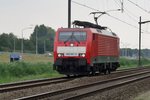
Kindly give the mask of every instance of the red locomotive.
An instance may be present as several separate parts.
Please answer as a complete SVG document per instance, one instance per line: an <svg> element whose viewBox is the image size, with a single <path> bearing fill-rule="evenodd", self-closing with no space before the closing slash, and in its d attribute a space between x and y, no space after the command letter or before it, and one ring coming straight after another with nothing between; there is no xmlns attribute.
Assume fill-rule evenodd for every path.
<svg viewBox="0 0 150 100"><path fill-rule="evenodd" d="M74 25L78 26L82 26L84 28L59 28L56 33L55 37L54 46L54 69L58 71L59 73L64 74L68 76L72 75L95 74L96 72L100 72L109 73L112 71L114 71L120 66L119 61L119 40L118 36L114 33L106 30L106 27L102 27L88 22L74 21Z"/></svg>

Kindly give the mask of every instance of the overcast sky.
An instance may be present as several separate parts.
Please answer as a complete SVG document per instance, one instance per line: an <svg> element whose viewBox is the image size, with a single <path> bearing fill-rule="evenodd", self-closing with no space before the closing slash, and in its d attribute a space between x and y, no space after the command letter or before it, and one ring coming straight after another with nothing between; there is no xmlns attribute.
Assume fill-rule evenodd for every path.
<svg viewBox="0 0 150 100"><path fill-rule="evenodd" d="M51 27L56 30L61 27L67 27L68 25L67 26L68 20L67 22L68 17L67 12L68 0L0 0L0 34L13 32L16 36L21 37L22 31L25 28L29 27L31 24L34 29L34 25L39 25L43 24L47 26ZM122 13L119 11L115 11L109 12L110 16L106 15L101 16L98 20L99 24L103 26L107 26L120 37L120 46L123 47L138 48L138 36L139 32L138 27L139 17L142 16L142 21L145 21L150 20L150 0L124 0L124 12ZM90 12L96 11L88 8L87 7L87 6L91 7L100 11L106 11L111 10L120 9L120 0L71 0L77 2L84 5L85 6L82 6L73 2L72 3L72 16L71 21L78 20L89 21L95 23L93 19L93 15L90 15ZM150 48L150 23L149 23L141 25L143 30L144 30L142 34L142 48ZM27 29L23 31L24 37L24 38L28 38L33 31L33 29L32 29Z"/></svg>

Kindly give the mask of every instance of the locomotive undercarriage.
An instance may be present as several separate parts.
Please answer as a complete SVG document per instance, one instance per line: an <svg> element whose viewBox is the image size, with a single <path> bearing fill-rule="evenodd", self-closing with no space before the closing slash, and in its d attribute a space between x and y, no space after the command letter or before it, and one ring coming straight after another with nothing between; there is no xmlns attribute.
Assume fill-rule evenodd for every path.
<svg viewBox="0 0 150 100"><path fill-rule="evenodd" d="M90 67L87 67L87 63L86 59L82 58L78 59L79 58L72 58L66 59L68 58L64 59L57 59L54 65L54 69L58 71L59 73L69 75L67 76L74 75L87 75L89 73L90 69Z"/></svg>
<svg viewBox="0 0 150 100"><path fill-rule="evenodd" d="M58 71L59 73L67 75L68 76L73 75L77 76L75 75L90 75L88 74L94 75L98 72L99 73L110 74L111 71L115 71L119 66L119 63L117 62L113 62L109 63L111 62L105 63L107 62L103 63L94 63L93 66L88 65L86 59L82 58L78 59L80 58L76 58L62 59L60 58L59 60L58 58L54 64L54 69Z"/></svg>
<svg viewBox="0 0 150 100"><path fill-rule="evenodd" d="M97 72L107 74L108 73L109 75L111 71L115 71L119 66L120 68L119 62L119 58L118 57L106 56L98 56L91 58L91 60L92 64L93 62L92 73L95 74Z"/></svg>
<svg viewBox="0 0 150 100"><path fill-rule="evenodd" d="M105 63L97 63L93 64L92 70L92 74L95 74L97 72L106 74L110 74L112 71L116 71L116 69L120 66L118 62L109 62Z"/></svg>

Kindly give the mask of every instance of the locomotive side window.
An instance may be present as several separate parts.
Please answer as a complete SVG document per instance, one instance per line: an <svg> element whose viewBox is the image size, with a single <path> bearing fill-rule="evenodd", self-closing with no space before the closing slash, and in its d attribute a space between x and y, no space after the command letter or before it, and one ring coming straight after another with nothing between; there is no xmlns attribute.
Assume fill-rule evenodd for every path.
<svg viewBox="0 0 150 100"><path fill-rule="evenodd" d="M65 41L63 42L67 41L65 42L70 41L85 41L86 39L86 32L60 32L59 35L59 41Z"/></svg>

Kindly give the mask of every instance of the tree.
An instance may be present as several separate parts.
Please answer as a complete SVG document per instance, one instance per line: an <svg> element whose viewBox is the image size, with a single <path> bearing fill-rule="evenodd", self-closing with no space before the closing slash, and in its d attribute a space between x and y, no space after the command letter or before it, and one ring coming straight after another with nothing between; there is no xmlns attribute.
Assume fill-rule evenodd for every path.
<svg viewBox="0 0 150 100"><path fill-rule="evenodd" d="M26 52L35 53L36 43L36 35L37 33L38 43L38 53L42 53L41 54L46 52L47 51L51 52L52 50L53 52L53 46L54 40L55 30L50 27L48 27L44 25L40 25L40 26L37 25L34 30L30 37L30 39L24 39L24 52ZM8 33L10 34L4 33L0 35L0 51L7 51L11 52L15 50L16 51L22 52L21 51L21 43L22 39L17 38L13 33Z"/></svg>
<svg viewBox="0 0 150 100"><path fill-rule="evenodd" d="M50 27L46 27L45 25L41 25L39 26L37 25L34 30L33 35L32 33L30 39L33 43L35 48L36 42L36 35L37 33L37 37L38 41L37 39L38 43L38 53L44 53L46 51L52 52L53 51L53 47L54 39L55 30Z"/></svg>
<svg viewBox="0 0 150 100"><path fill-rule="evenodd" d="M8 33L10 34L4 33L0 35L0 50L3 51L13 51L14 44L14 40L18 38L12 34L14 33Z"/></svg>

